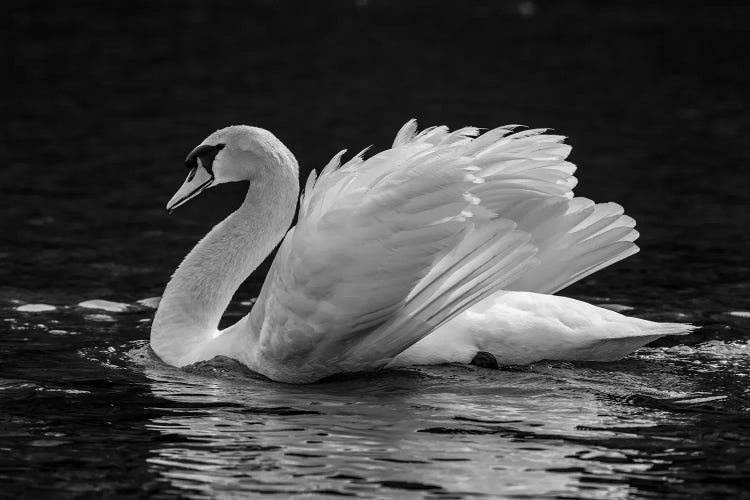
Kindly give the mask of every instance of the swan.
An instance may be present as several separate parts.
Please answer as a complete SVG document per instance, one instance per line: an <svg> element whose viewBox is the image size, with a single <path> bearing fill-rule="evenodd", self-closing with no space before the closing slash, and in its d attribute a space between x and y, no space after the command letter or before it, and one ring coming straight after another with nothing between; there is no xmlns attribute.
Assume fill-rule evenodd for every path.
<svg viewBox="0 0 750 500"><path fill-rule="evenodd" d="M244 125L230 126L210 134L187 157L188 177L166 206L170 212L211 187L227 182L248 181L247 195L239 208L218 224L186 255L167 285L152 324L150 344L158 358L177 368L219 356L230 357L272 380L290 383L310 383L334 374L423 364L470 363L488 357L500 364L526 364L545 359L607 361L619 359L658 337L690 333L693 325L651 322L552 294L590 274L637 252L635 223L617 203L600 203L573 195L575 165L565 160L572 149L560 135L508 125L481 133L474 126L453 130L438 125L419 132L413 119L400 128L391 148L365 158L366 149L341 165L344 150L335 155L318 177L313 170L300 197L297 162L290 150L268 130ZM219 321L237 288L281 242L258 298L250 313L224 330L218 330ZM298 224L290 229L299 198Z"/></svg>

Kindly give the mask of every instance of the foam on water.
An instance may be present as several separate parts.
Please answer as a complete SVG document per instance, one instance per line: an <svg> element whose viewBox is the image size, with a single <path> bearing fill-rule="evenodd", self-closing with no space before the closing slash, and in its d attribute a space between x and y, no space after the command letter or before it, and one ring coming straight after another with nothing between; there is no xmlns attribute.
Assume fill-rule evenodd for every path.
<svg viewBox="0 0 750 500"><path fill-rule="evenodd" d="M16 310L20 312L48 312L53 311L57 309L57 307L52 305L46 304L27 304L20 306L16 307Z"/></svg>
<svg viewBox="0 0 750 500"><path fill-rule="evenodd" d="M105 311L119 313L126 312L132 308L130 304L99 299L94 299L92 300L87 300L79 303L78 306L82 308L89 309L103 310Z"/></svg>
<svg viewBox="0 0 750 500"><path fill-rule="evenodd" d="M159 295L154 297L150 297L138 300L137 303L144 307L152 309L156 309L160 302L161 298Z"/></svg>

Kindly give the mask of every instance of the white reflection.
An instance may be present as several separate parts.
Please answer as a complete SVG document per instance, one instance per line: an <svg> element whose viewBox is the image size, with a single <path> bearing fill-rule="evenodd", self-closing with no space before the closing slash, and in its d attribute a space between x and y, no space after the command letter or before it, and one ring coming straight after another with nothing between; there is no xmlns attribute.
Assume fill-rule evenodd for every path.
<svg viewBox="0 0 750 500"><path fill-rule="evenodd" d="M154 445L150 468L189 495L231 499L241 494L297 494L331 492L354 494L367 498L405 498L430 491L456 494L519 495L574 495L578 498L625 498L634 491L623 477L648 471L653 462L644 461L635 451L612 449L601 444L610 438L630 438L627 427L655 425L669 416L659 410L647 411L627 403L626 396L637 393L658 397L690 395L689 388L660 364L631 360L621 365L587 367L559 364L515 371L493 371L468 367L437 367L360 376L305 386L294 386L252 379L228 366L192 373L167 367L143 354L138 362L143 365L154 395L174 404L150 425L166 437ZM583 490L581 480L594 477L605 481L587 482Z"/></svg>

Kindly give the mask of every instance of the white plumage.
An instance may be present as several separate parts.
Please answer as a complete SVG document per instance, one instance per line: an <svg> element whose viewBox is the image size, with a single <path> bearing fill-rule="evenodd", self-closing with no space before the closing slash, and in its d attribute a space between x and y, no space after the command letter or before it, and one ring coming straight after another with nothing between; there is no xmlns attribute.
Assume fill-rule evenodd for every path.
<svg viewBox="0 0 750 500"><path fill-rule="evenodd" d="M240 125L220 130L208 137L189 157L192 174L167 207L172 209L212 184L237 180L251 181L245 203L204 238L181 264L165 292L152 328L152 347L164 361L180 366L222 354L237 359L252 369L281 382L310 382L332 374L414 364L469 362L478 351L491 352L500 363L524 364L542 359L615 360L661 335L689 333L690 325L660 324L633 318L570 299L547 295L636 252L634 222L616 203L598 204L573 196L575 166L565 160L571 149L560 136L545 134L543 128L512 133L515 126L500 127L480 135L472 126L451 132L445 127L432 127L418 133L414 119L399 130L392 148L365 159L362 152L340 167L341 152L317 175L311 173L301 198L298 224L286 234L255 306L248 316L222 333L215 328L234 291L281 238L291 219L298 190L296 160L277 138L265 130Z"/></svg>

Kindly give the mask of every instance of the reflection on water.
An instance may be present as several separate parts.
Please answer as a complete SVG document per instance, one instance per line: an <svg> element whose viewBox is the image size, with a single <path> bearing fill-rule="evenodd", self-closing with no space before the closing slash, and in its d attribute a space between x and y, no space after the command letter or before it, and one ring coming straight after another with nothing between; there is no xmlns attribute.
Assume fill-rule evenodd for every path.
<svg viewBox="0 0 750 500"><path fill-rule="evenodd" d="M269 382L219 378L167 369L139 354L155 395L185 406L152 422L149 427L169 436L186 438L180 446L166 445L153 450L156 456L148 462L175 486L213 494L235 491L301 493L313 491L365 496L402 495L404 490L418 490L436 496L506 495L535 497L576 493L585 498L621 498L639 488L658 487L665 480L682 483L690 474L679 465L703 459L696 444L659 430L688 425L728 397L704 392L679 375L683 349L645 349L643 354L614 365L584 366L551 363L514 371L495 371L459 366L421 368L326 382L305 387L287 386ZM688 348L690 361L728 355L748 374L747 344L715 344L696 349Z"/></svg>
<svg viewBox="0 0 750 500"><path fill-rule="evenodd" d="M532 366L491 370L469 366L426 367L335 377L317 384L298 386L269 382L228 359L194 365L184 370L168 367L155 358L143 339L147 335L152 309L136 303L115 307L105 302L93 302L110 311L95 313L90 304L57 307L55 311L20 312L17 304L4 310L8 333L3 344L4 376L0 390L3 454L0 458L0 476L28 477L17 492L40 493L30 471L42 470L65 495L97 491L206 498L233 498L241 492L261 497L268 494L402 498L539 497L624 498L637 494L676 498L698 491L731 493L745 487L750 469L750 342L743 340L702 340L695 344L645 348L616 364L543 362ZM746 322L744 315L716 314L728 321Z"/></svg>
<svg viewBox="0 0 750 500"><path fill-rule="evenodd" d="M179 2L86 5L14 2L5 13L10 35L0 50L11 62L0 102L6 127L0 139L4 168L0 185L0 498L237 498L252 497L463 498L738 498L750 491L750 309L748 131L748 7L735 3L631 6L600 2L464 2L451 8L429 2L345 1L320 3L308 13L294 3L247 0L219 6L190 0ZM583 196L622 203L638 222L643 252L564 291L569 295L647 319L692 322L703 328L690 336L660 340L619 363L544 363L495 371L453 365L338 378L301 388L258 379L230 362L206 363L184 371L166 367L151 357L145 344L157 299L176 264L201 235L240 202L242 185L219 187L167 218L163 205L185 175L181 159L209 131L232 123L250 123L271 129L296 153L304 175L343 147L385 146L402 123L413 116L428 124L495 126L508 122L551 127L570 137ZM266 266L241 291L224 321L233 322L249 310Z"/></svg>
<svg viewBox="0 0 750 500"><path fill-rule="evenodd" d="M1 440L7 454L0 458L0 470L4 476L45 469L65 495L97 491L206 498L234 498L237 494L347 496L362 498L468 498L500 495L510 498L572 497L579 498L623 498L638 494L677 498L701 491L730 493L746 486L750 467L750 402L747 384L750 368L748 341L704 341L691 346L651 347L615 364L542 362L532 366L491 370L469 366L425 367L336 377L317 384L297 386L266 381L228 359L195 365L183 370L166 366L153 356L145 340L133 340L148 331L150 310L116 313L116 323L93 321L86 307L74 306L57 311L30 313L11 318L9 344L16 352L5 371L16 376L3 379L0 389L3 421ZM45 347L58 354L32 360L24 350ZM17 491L35 492L35 483L29 482ZM66 331L45 325L69 324ZM106 334L109 327L127 338Z"/></svg>
<svg viewBox="0 0 750 500"><path fill-rule="evenodd" d="M180 414L153 422L160 432L189 437L195 446L160 449L151 463L176 484L202 487L213 491L217 484L252 491L300 492L315 490L375 494L381 487L470 494L499 492L536 494L565 491L569 472L581 465L577 455L596 456L584 445L563 439L583 434L576 426L584 424L608 425L613 419L592 392L571 399L564 383L533 373L496 373L484 377L466 368L443 368L384 375L378 378L326 384L306 391L263 387L253 390L218 384L205 385L200 379L196 388L162 379L154 384L155 394L201 407L212 402L234 402L210 408L208 415ZM591 467L593 473L610 473L609 467ZM562 474L545 474L550 468L559 470ZM624 471L644 468L625 466Z"/></svg>

